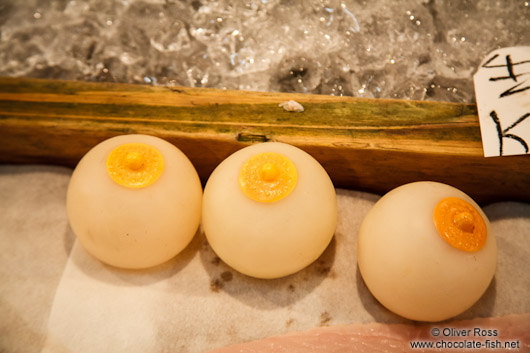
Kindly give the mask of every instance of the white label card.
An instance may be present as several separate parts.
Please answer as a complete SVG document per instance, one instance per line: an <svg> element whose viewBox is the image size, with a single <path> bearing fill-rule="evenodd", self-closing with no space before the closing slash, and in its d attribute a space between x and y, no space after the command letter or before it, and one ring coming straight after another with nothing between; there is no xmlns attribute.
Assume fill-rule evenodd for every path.
<svg viewBox="0 0 530 353"><path fill-rule="evenodd" d="M485 157L529 154L530 146L530 47L511 47L496 50L488 54L478 69L474 77L475 93L477 102L484 153Z"/></svg>

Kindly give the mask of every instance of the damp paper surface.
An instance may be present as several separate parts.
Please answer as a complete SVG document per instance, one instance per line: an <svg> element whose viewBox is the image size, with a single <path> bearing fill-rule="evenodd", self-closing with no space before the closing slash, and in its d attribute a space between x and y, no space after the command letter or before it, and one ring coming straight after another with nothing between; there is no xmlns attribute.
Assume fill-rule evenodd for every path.
<svg viewBox="0 0 530 353"><path fill-rule="evenodd" d="M11 342L0 336L0 346L7 351L29 351L56 352L201 352L228 345L321 326L371 322L410 323L383 308L368 291L358 271L356 261L357 235L362 219L380 196L366 193L337 189L339 212L337 231L330 245L318 260L307 268L291 276L273 280L260 280L241 275L224 264L215 254L200 230L186 249L171 261L149 270L127 271L107 266L90 256L76 240L67 222L64 202L70 171L64 168L23 166L15 167L0 166L1 213L0 244L5 255L0 258L0 273L3 284L1 314L5 323L16 323L9 332ZM530 263L530 204L503 202L484 207L496 234L499 253L495 278L483 297L470 309L456 319L498 316L530 312L530 278L527 274ZM32 324L33 337L22 336L26 329L17 329L21 319Z"/></svg>

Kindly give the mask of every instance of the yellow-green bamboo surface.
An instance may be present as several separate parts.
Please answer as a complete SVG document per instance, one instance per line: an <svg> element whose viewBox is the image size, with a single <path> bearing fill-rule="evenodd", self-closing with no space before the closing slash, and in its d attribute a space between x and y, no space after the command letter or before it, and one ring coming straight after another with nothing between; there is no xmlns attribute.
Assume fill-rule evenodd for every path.
<svg viewBox="0 0 530 353"><path fill-rule="evenodd" d="M530 201L530 156L484 158L476 106L467 104L357 98L316 95L250 92L180 87L157 87L137 85L10 78L0 78L0 163L41 163L74 166L87 151L98 143L115 135L136 133L149 134L163 138L177 146L190 158L204 182L219 163L233 152L250 144L268 141L278 141L298 146L316 158L326 169L337 187L374 192L380 194L405 183L423 180L444 182L459 188L481 203L503 200ZM305 111L298 113L286 111L277 104L293 99L304 106Z"/></svg>

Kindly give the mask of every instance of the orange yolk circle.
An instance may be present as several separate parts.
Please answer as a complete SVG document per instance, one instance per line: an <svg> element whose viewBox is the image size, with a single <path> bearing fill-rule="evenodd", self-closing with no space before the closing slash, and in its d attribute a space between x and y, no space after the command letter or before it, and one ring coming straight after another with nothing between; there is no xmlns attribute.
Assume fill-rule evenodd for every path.
<svg viewBox="0 0 530 353"><path fill-rule="evenodd" d="M281 154L273 152L265 152L254 155L245 162L240 171L239 178L239 184L241 189L246 196L256 201L263 202L275 202L285 197L291 193L297 182L297 170L291 160Z"/></svg>
<svg viewBox="0 0 530 353"><path fill-rule="evenodd" d="M440 201L436 206L434 212L434 223L439 233L445 241L455 248L469 252L478 251L484 246L487 236L486 224L481 216L473 206L464 200L454 197L449 197Z"/></svg>
<svg viewBox="0 0 530 353"><path fill-rule="evenodd" d="M150 145L142 143L129 143L118 146L111 151L107 159L107 170L110 177L118 184L130 188L143 188L155 182L160 176L164 168L164 159L160 151L154 147Z"/></svg>

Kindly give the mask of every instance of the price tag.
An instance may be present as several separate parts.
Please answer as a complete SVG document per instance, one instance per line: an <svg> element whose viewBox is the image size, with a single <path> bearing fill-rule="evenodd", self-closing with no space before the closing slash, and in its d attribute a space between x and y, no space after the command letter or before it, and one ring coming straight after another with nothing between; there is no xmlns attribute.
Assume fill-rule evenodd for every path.
<svg viewBox="0 0 530 353"><path fill-rule="evenodd" d="M530 47L513 47L499 49L489 53L481 64L474 76L474 82L484 153L485 157L529 154L530 147Z"/></svg>

